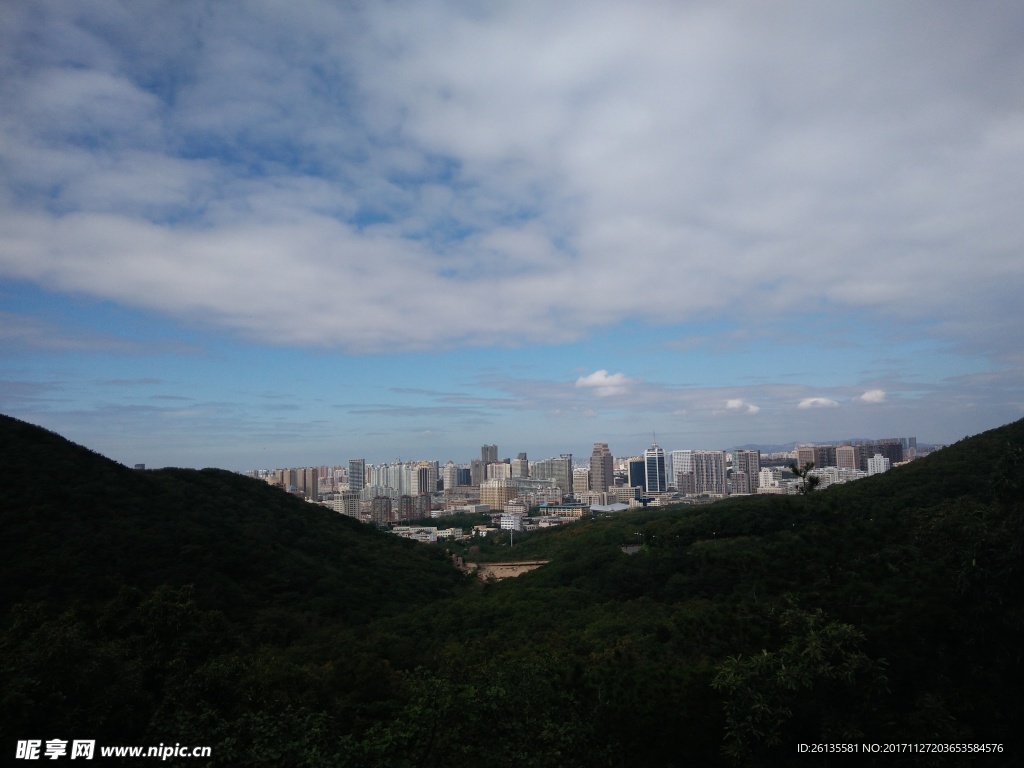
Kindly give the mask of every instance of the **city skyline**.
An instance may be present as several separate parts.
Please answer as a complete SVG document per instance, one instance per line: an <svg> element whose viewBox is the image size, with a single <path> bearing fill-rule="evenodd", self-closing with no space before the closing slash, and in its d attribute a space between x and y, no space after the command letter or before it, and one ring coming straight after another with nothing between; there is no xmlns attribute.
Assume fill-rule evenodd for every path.
<svg viewBox="0 0 1024 768"><path fill-rule="evenodd" d="M899 443L905 448L911 447L916 451L919 445L916 436L886 437L861 437L815 442L794 441L788 444L764 445L759 446L747 444L730 448L695 448L666 451L655 443L636 453L612 452L607 443L595 443L591 455L566 453L528 457L526 452L516 452L516 457L500 454L496 464L509 464L509 477L525 477L529 474L517 474L516 461L526 462L525 467L571 456L575 468L589 470L593 467L597 446L608 452L603 458L612 461L614 471L626 471L624 463L636 459L642 462L649 448L660 448L663 454L666 477L670 482L676 470L675 464L684 453L688 456L680 470L692 469L692 453L720 453L724 455L756 453L765 457L778 454L789 454L798 460L798 450L828 447L834 449L841 447L860 449L862 445L876 446L880 444ZM350 474L355 461L361 469L356 476L361 478L366 467L405 464L413 465L428 462L436 463L440 469L450 462L456 467L468 471L479 459L439 458L427 455L385 458L377 461L353 460L311 462L310 467L348 468ZM271 471L288 469L296 470L300 467L269 466L249 467L242 471ZM933 449L945 447L945 444L921 444L929 452ZM824 466L819 460L815 465ZM481 463L481 471L486 468ZM808 460L814 461L813 455Z"/></svg>
<svg viewBox="0 0 1024 768"><path fill-rule="evenodd" d="M894 5L888 2L683 4L497 3L481 9L436 0L352 7L316 2L296 7L44 1L8 5L0 26L0 411L46 427L122 463L244 469L410 458L467 461L495 442L504 457L588 457L599 440L617 456L642 455L654 432L666 452L913 434L923 443L948 443L1024 417L1024 227L1015 202L1024 198L1024 6L1015 3Z"/></svg>

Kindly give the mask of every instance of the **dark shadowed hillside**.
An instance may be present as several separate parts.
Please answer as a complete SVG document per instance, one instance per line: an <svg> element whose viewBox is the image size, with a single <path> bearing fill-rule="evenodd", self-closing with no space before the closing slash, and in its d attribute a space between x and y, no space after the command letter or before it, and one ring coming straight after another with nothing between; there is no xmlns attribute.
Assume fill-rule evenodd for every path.
<svg viewBox="0 0 1024 768"><path fill-rule="evenodd" d="M5 577L0 584L0 605L4 610L17 601L40 601L60 606L77 599L108 599L126 585L149 591L159 585L195 585L199 607L215 607L234 619L249 621L261 611L308 612L323 619L360 623L415 602L450 596L461 579L439 552L381 533L350 518L304 502L262 482L217 469L134 471L32 425L0 416L0 461L14 482L7 485L0 514L5 535L0 545Z"/></svg>
<svg viewBox="0 0 1024 768"><path fill-rule="evenodd" d="M3 534L0 538L0 610L3 620L0 720L5 750L14 746L10 738L52 737L73 731L113 743L179 741L188 734L209 741L220 728L264 718L287 730L293 718L311 716L328 705L350 723L379 719L378 703L389 699L395 678L386 662L360 645L367 625L376 617L399 613L412 606L455 596L465 588L465 580L439 551L394 537L250 479L220 470L130 470L41 428L0 416L0 461L15 481L5 487L0 512Z"/></svg>
<svg viewBox="0 0 1024 768"><path fill-rule="evenodd" d="M3 498L0 717L4 749L13 750L14 739L84 737L116 743L188 742L213 746L212 765L435 766L475 763L505 766L831 765L835 757L796 753L799 742L995 744L985 752L914 753L899 757L900 765L1017 765L1024 647L1024 423L1019 422L959 443L888 474L801 497L736 498L707 506L628 513L516 538L514 551L496 541L489 556L550 558L550 563L515 580L485 585L462 580L439 549L395 539L245 478L216 470L135 472L30 425L0 420L1 459L15 481ZM894 756L860 754L858 764L893 765ZM640 552L625 555L621 545L639 543Z"/></svg>

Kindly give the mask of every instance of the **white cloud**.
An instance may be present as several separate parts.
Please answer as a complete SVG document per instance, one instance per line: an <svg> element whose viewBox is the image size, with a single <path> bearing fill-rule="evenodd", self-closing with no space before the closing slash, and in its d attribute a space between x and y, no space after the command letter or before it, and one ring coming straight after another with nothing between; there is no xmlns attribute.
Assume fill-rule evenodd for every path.
<svg viewBox="0 0 1024 768"><path fill-rule="evenodd" d="M872 389L865 392L855 399L868 404L877 404L885 402L886 398L886 391L879 389Z"/></svg>
<svg viewBox="0 0 1024 768"><path fill-rule="evenodd" d="M194 8L122 13L44 2L11 8L0 46L1 96L0 275L143 307L277 343L371 351L474 344L567 342L626 318L673 324L715 316L783 316L810 306L877 314L988 350L1015 348L1024 260L1012 257L1024 240L1024 222L1013 206L1023 195L1024 133L1017 85L1024 77L1024 58L1016 42L1024 10L1011 4L978 13L972 8L896 10L884 2L825 7L798 2L767 6L644 3L606 6L598 13L587 3L514 3L471 12L451 3L376 4L348 11L326 2L283 13L271 4L194 19ZM940 326L933 319L956 315L963 324Z"/></svg>
<svg viewBox="0 0 1024 768"><path fill-rule="evenodd" d="M798 408L802 409L821 408L827 408L836 407L840 404L834 400L822 397L809 397L800 401Z"/></svg>
<svg viewBox="0 0 1024 768"><path fill-rule="evenodd" d="M592 389L595 395L602 397L606 397L626 394L633 381L621 373L609 374L607 370L602 369L588 375L579 377L574 385L578 388Z"/></svg>
<svg viewBox="0 0 1024 768"><path fill-rule="evenodd" d="M727 409L739 411L751 415L758 413L760 411L760 407L746 402L742 399L735 398L733 399L728 399L726 405Z"/></svg>

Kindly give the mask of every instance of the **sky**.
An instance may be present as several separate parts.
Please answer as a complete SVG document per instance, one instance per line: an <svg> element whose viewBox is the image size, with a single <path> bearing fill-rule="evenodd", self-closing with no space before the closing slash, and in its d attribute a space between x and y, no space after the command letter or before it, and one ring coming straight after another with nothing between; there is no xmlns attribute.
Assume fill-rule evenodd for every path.
<svg viewBox="0 0 1024 768"><path fill-rule="evenodd" d="M1024 4L1017 2L786 2L531 2L195 2L6 0L0 19L0 412L47 427L122 463L238 469L423 459L470 461L484 443L497 443L500 456L587 455L598 440L619 457L639 453L655 439L665 450L909 436L944 444L1024 417Z"/></svg>

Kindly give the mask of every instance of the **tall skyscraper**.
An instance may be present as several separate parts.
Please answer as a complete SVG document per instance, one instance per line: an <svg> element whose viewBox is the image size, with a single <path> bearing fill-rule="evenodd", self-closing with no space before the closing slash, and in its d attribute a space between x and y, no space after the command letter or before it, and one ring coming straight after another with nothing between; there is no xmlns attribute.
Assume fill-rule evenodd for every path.
<svg viewBox="0 0 1024 768"><path fill-rule="evenodd" d="M733 468L735 493L748 494L756 493L758 485L760 469L760 450L753 450L735 449L733 453ZM741 474L746 476L741 478Z"/></svg>
<svg viewBox="0 0 1024 768"><path fill-rule="evenodd" d="M551 458L536 462L533 467L531 473L532 478L538 480L545 480L552 479L563 495L572 494L573 482L572 454L564 454L557 458Z"/></svg>
<svg viewBox="0 0 1024 768"><path fill-rule="evenodd" d="M726 455L724 451L702 451L693 452L693 460L695 484L695 493L699 495L704 494L722 496L727 495L727 487L726 483L727 469Z"/></svg>
<svg viewBox="0 0 1024 768"><path fill-rule="evenodd" d="M308 498L315 501L318 499L318 472L317 468L300 468L297 473L298 475L298 481L297 486L304 494Z"/></svg>
<svg viewBox="0 0 1024 768"><path fill-rule="evenodd" d="M374 523L381 525L394 521L392 501L389 497L378 496L372 499L371 504L371 516Z"/></svg>
<svg viewBox="0 0 1024 768"><path fill-rule="evenodd" d="M644 453L646 488L647 493L664 493L667 489L667 482L664 450L655 443L653 443Z"/></svg>
<svg viewBox="0 0 1024 768"><path fill-rule="evenodd" d="M627 483L629 487L638 487L646 491L646 478L645 463L643 459L630 459L627 464Z"/></svg>
<svg viewBox="0 0 1024 768"><path fill-rule="evenodd" d="M482 504L486 504L493 510L502 510L505 504L517 497L517 488L513 480L506 478L485 481L480 488L480 500Z"/></svg>
<svg viewBox="0 0 1024 768"><path fill-rule="evenodd" d="M875 442L871 449L872 454L879 454L889 459L891 465L899 463L903 461L903 446L900 440L890 438Z"/></svg>
<svg viewBox="0 0 1024 768"><path fill-rule="evenodd" d="M609 486L614 484L614 475L613 458L607 443L595 443L593 449L590 461L590 482L591 490L599 492L606 492Z"/></svg>
<svg viewBox="0 0 1024 768"><path fill-rule="evenodd" d="M356 491L361 491L365 484L365 459L349 459L348 482L349 490Z"/></svg>
<svg viewBox="0 0 1024 768"><path fill-rule="evenodd" d="M412 482L410 495L416 496L433 493L437 490L438 470L438 461L422 461L414 465L411 478Z"/></svg>
<svg viewBox="0 0 1024 768"><path fill-rule="evenodd" d="M841 469L856 470L860 469L861 464L860 457L861 452L860 446L850 445L841 445L836 447L836 466Z"/></svg>
<svg viewBox="0 0 1024 768"><path fill-rule="evenodd" d="M668 479L669 485L675 485L678 489L679 483L679 475L683 473L687 474L692 473L692 450L674 450L669 454L668 459L669 468Z"/></svg>
<svg viewBox="0 0 1024 768"><path fill-rule="evenodd" d="M453 491L458 485L458 467L450 459L445 465L442 471L442 480L445 491Z"/></svg>
<svg viewBox="0 0 1024 768"><path fill-rule="evenodd" d="M573 493L578 494L585 493L591 490L591 478L592 480L591 470L583 468L575 468L573 472Z"/></svg>
<svg viewBox="0 0 1024 768"><path fill-rule="evenodd" d="M815 448L815 456L814 460L816 469L822 469L826 467L837 466L836 449L836 445L817 445Z"/></svg>
<svg viewBox="0 0 1024 768"><path fill-rule="evenodd" d="M498 449L497 445L490 444L492 445L483 445L481 448L481 460L484 466L494 463L498 461Z"/></svg>
<svg viewBox="0 0 1024 768"><path fill-rule="evenodd" d="M511 471L512 477L517 477L524 478L529 477L529 464L526 453L519 453L516 459L511 460Z"/></svg>
<svg viewBox="0 0 1024 768"><path fill-rule="evenodd" d="M485 480L511 478L511 464L503 462L494 462L485 466Z"/></svg>
<svg viewBox="0 0 1024 768"><path fill-rule="evenodd" d="M562 462L562 473L559 479L559 487L563 489L563 496L572 492L573 466L573 458L571 453L567 454L561 454L560 458Z"/></svg>
<svg viewBox="0 0 1024 768"><path fill-rule="evenodd" d="M415 497L407 494L404 494L398 497L397 512L397 521L403 522L415 519L416 515L415 501Z"/></svg>
<svg viewBox="0 0 1024 768"><path fill-rule="evenodd" d="M796 452L797 453L796 462L798 468L802 470L808 463L813 463L817 467L817 456L815 450L815 446L811 445L803 445L797 447Z"/></svg>

